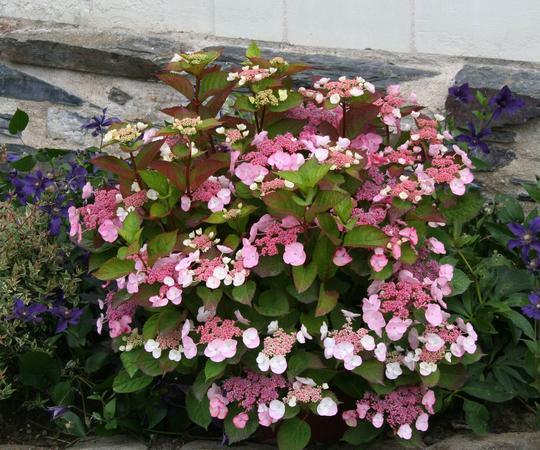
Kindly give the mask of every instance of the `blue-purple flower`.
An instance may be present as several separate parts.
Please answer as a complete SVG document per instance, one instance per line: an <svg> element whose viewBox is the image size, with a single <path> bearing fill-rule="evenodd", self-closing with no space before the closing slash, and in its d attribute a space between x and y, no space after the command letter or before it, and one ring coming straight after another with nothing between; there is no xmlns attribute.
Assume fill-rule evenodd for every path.
<svg viewBox="0 0 540 450"><path fill-rule="evenodd" d="M467 104L473 101L474 97L471 91L468 83L465 83L460 86L456 85L449 88L448 91L449 95L450 95L458 101L464 104Z"/></svg>
<svg viewBox="0 0 540 450"><path fill-rule="evenodd" d="M526 263L529 259L529 254L532 248L533 249L540 254L540 216L531 220L528 225L524 225L517 223L511 223L507 225L509 229L516 238L508 240L508 248L511 250L518 249L521 251L522 257Z"/></svg>
<svg viewBox="0 0 540 450"><path fill-rule="evenodd" d="M58 406L46 407L46 408L49 413L51 413L51 420L54 420L60 417L64 414L69 411L68 407L63 405L56 405Z"/></svg>
<svg viewBox="0 0 540 450"><path fill-rule="evenodd" d="M470 152L476 152L480 151L484 153L489 153L489 146L484 140L487 136L491 135L492 132L490 128L484 128L478 131L476 130L475 126L472 122L468 122L468 126L469 134L462 134L456 137L456 141L461 142L465 142L469 148Z"/></svg>
<svg viewBox="0 0 540 450"><path fill-rule="evenodd" d="M44 304L34 303L26 306L22 299L16 298L14 303L14 307L11 315L6 318L13 320L19 320L24 322L33 324L42 322L40 315L47 311L48 308Z"/></svg>
<svg viewBox="0 0 540 450"><path fill-rule="evenodd" d="M49 217L49 232L51 236L57 236L61 229L64 218L65 220L68 216L68 211L69 207L73 205L73 201L65 201L65 197L62 195L57 195L53 202L45 205L40 206L40 209L46 213Z"/></svg>
<svg viewBox="0 0 540 450"><path fill-rule="evenodd" d="M102 135L106 132L108 127L114 123L120 122L120 119L113 117L106 117L107 108L103 108L101 116L97 115L92 118L90 122L82 126L82 128L88 130L92 130L92 136L97 137L98 135Z"/></svg>
<svg viewBox="0 0 540 450"><path fill-rule="evenodd" d="M83 310L76 308L70 309L64 306L55 306L51 309L51 313L58 318L56 329L56 333L60 333L66 330L69 325L76 325L79 323Z"/></svg>
<svg viewBox="0 0 540 450"><path fill-rule="evenodd" d="M41 170L38 170L23 177L19 177L16 172L10 174L10 182L15 189L15 193L18 199L22 204L26 204L29 200L31 198L38 200L46 189L53 184L53 180L44 175Z"/></svg>
<svg viewBox="0 0 540 450"><path fill-rule="evenodd" d="M77 192L81 190L86 183L86 177L88 173L85 167L75 163L71 161L70 166L70 170L65 176L66 181L68 186L72 191Z"/></svg>
<svg viewBox="0 0 540 450"><path fill-rule="evenodd" d="M535 320L540 320L540 295L536 293L531 293L528 298L529 298L529 302L526 306L522 307L522 312L527 316Z"/></svg>
<svg viewBox="0 0 540 450"><path fill-rule="evenodd" d="M507 85L504 85L501 89L495 96L490 99L489 104L494 110L493 115L493 119L497 119L500 115L505 114L513 114L524 106L524 101L521 99L515 97Z"/></svg>

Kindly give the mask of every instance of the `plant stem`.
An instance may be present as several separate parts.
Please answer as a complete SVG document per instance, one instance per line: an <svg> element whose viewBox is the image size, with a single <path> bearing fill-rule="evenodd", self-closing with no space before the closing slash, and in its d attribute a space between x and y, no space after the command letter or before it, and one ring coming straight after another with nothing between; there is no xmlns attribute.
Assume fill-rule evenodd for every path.
<svg viewBox="0 0 540 450"><path fill-rule="evenodd" d="M347 112L345 103L341 103L343 113L342 122L342 137L346 137L347 126L346 115Z"/></svg>
<svg viewBox="0 0 540 450"><path fill-rule="evenodd" d="M474 281L476 289L478 299L480 304L484 303L483 297L480 289L479 282L479 281L472 267L466 257L461 250L457 250L457 252L467 267L471 274L474 279Z"/></svg>

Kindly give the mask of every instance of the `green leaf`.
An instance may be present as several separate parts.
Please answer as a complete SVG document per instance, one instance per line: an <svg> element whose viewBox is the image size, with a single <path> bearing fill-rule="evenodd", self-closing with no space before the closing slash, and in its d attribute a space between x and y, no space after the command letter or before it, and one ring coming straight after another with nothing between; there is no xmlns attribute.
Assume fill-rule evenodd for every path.
<svg viewBox="0 0 540 450"><path fill-rule="evenodd" d="M305 370L310 368L315 369L324 367L320 359L316 354L307 352L303 350L298 350L293 353L288 362L287 372L289 376L294 377L299 375Z"/></svg>
<svg viewBox="0 0 540 450"><path fill-rule="evenodd" d="M127 163L120 159L109 155L103 155L95 158L90 161L93 165L99 168L119 176L122 178L129 180L133 180L135 177L135 173Z"/></svg>
<svg viewBox="0 0 540 450"><path fill-rule="evenodd" d="M132 378L125 370L121 370L114 379L113 384L113 388L114 392L119 393L130 393L139 391L143 389L149 385L154 378L143 373L136 373Z"/></svg>
<svg viewBox="0 0 540 450"><path fill-rule="evenodd" d="M465 413L466 422L476 434L486 434L488 431L489 413L486 407L479 403L466 399L465 399L463 403L463 409Z"/></svg>
<svg viewBox="0 0 540 450"><path fill-rule="evenodd" d="M205 429L207 429L212 420L209 410L209 401L206 395L202 396L201 398L197 398L191 389L186 396L186 407L188 415L191 421Z"/></svg>
<svg viewBox="0 0 540 450"><path fill-rule="evenodd" d="M323 284L321 284L319 294L318 302L316 307L315 316L318 317L326 315L334 309L338 303L339 293L335 291L326 291Z"/></svg>
<svg viewBox="0 0 540 450"><path fill-rule="evenodd" d="M58 418L57 422L61 427L64 432L82 438L86 436L85 428L79 416L71 411L67 411Z"/></svg>
<svg viewBox="0 0 540 450"><path fill-rule="evenodd" d="M140 225L141 221L138 215L135 211L131 211L126 217L119 232L120 236L124 238L126 242L130 244L135 241L138 237L138 233L140 229Z"/></svg>
<svg viewBox="0 0 540 450"><path fill-rule="evenodd" d="M114 257L108 260L93 274L97 279L105 281L114 280L120 278L129 274L134 271L135 267L135 262L132 260L122 260L118 258Z"/></svg>
<svg viewBox="0 0 540 450"><path fill-rule="evenodd" d="M450 390L457 390L461 388L468 378L468 374L466 369L462 364L450 365L443 364L439 364L438 368L440 372L439 379L437 385L440 387Z"/></svg>
<svg viewBox="0 0 540 450"><path fill-rule="evenodd" d="M159 234L150 240L148 244L148 253L149 257L155 261L158 257L166 256L170 254L174 248L177 238L177 230Z"/></svg>
<svg viewBox="0 0 540 450"><path fill-rule="evenodd" d="M308 444L311 437L311 430L309 425L305 422L295 417L291 419L284 421L278 429L277 438L278 448L281 450L303 450Z"/></svg>
<svg viewBox="0 0 540 450"><path fill-rule="evenodd" d="M304 208L293 201L293 192L282 190L278 190L266 195L262 199L267 206L270 213L274 215L281 216L293 215L295 218L303 219L304 215Z"/></svg>
<svg viewBox="0 0 540 450"><path fill-rule="evenodd" d="M268 109L273 112L284 112L296 107L300 105L303 101L303 97L300 93L293 91L289 91L288 94L287 99L283 101L280 101L278 105L273 106L269 106Z"/></svg>
<svg viewBox="0 0 540 450"><path fill-rule="evenodd" d="M251 305L252 300L254 297L256 290L256 284L253 280L249 280L242 285L234 287L231 292L232 298L236 301L243 304L247 305Z"/></svg>
<svg viewBox="0 0 540 450"><path fill-rule="evenodd" d="M145 169L138 172L144 182L149 188L153 189L158 192L162 196L166 196L169 191L169 182L167 177L161 173L156 170Z"/></svg>
<svg viewBox="0 0 540 450"><path fill-rule="evenodd" d="M219 71L215 71L207 73L202 79L200 87L199 98L202 101L213 95L217 94L228 87L230 83L227 79L227 72Z"/></svg>
<svg viewBox="0 0 540 450"><path fill-rule="evenodd" d="M353 372L371 383L384 384L384 364L376 359L372 359L363 361L362 365L354 369Z"/></svg>
<svg viewBox="0 0 540 450"><path fill-rule="evenodd" d="M368 443L375 439L381 432L382 428L376 429L369 421L361 420L356 427L348 429L344 434L342 440L352 445L357 446Z"/></svg>
<svg viewBox="0 0 540 450"><path fill-rule="evenodd" d="M476 380L470 380L463 388L463 392L464 392L474 397L491 402L504 402L510 400L516 396L516 392L509 391L499 384L493 382Z"/></svg>
<svg viewBox="0 0 540 450"><path fill-rule="evenodd" d="M484 203L484 199L479 190L472 190L462 196L455 196L449 192L442 198L441 213L450 221L456 223L465 223L471 220L478 215Z"/></svg>
<svg viewBox="0 0 540 450"><path fill-rule="evenodd" d="M335 252L336 247L326 235L321 235L317 241L312 257L317 267L317 274L322 281L332 277L338 268L332 263L332 258Z"/></svg>
<svg viewBox="0 0 540 450"><path fill-rule="evenodd" d="M223 373L227 365L226 361L218 362L214 362L208 358L205 365L204 373L205 371L205 377L207 381L214 379L219 376Z"/></svg>
<svg viewBox="0 0 540 450"><path fill-rule="evenodd" d="M313 262L312 262L305 266L292 266L292 272L294 285L298 293L302 293L308 290L315 280L317 275L317 265Z"/></svg>
<svg viewBox="0 0 540 450"><path fill-rule="evenodd" d="M106 420L111 420L115 417L116 409L116 398L114 398L111 400L104 406L103 411L103 415Z"/></svg>
<svg viewBox="0 0 540 450"><path fill-rule="evenodd" d="M451 296L455 296L463 294L469 287L472 282L464 272L459 269L454 269L452 281L451 280L452 289Z"/></svg>
<svg viewBox="0 0 540 450"><path fill-rule="evenodd" d="M260 57L260 50L256 42L252 41L246 50L245 54L247 58L258 57Z"/></svg>
<svg viewBox="0 0 540 450"><path fill-rule="evenodd" d="M524 332L526 336L532 339L535 339L535 332L533 327L528 319L518 312L514 310L502 311L502 315L508 319L518 328Z"/></svg>
<svg viewBox="0 0 540 450"><path fill-rule="evenodd" d="M276 290L268 290L263 292L259 295L255 309L262 315L270 317L279 317L289 313L289 303L286 295L284 291L278 289Z"/></svg>
<svg viewBox="0 0 540 450"><path fill-rule="evenodd" d="M251 269L255 274L262 278L274 277L282 273L284 269L284 264L280 255L276 255L274 256L264 256L259 259L259 264L255 267Z"/></svg>
<svg viewBox="0 0 540 450"><path fill-rule="evenodd" d="M27 113L17 108L16 112L13 115L10 120L8 127L9 132L14 135L24 131L27 126L29 122L29 117Z"/></svg>
<svg viewBox="0 0 540 450"><path fill-rule="evenodd" d="M389 241L389 237L384 232L373 226L367 225L361 225L346 233L344 240L344 246L358 248L362 248L385 247Z"/></svg>
<svg viewBox="0 0 540 450"><path fill-rule="evenodd" d="M223 293L222 289L210 289L203 285L199 285L196 289L196 293L203 301L203 303L206 308L210 307L212 308L216 308L220 301Z"/></svg>
<svg viewBox="0 0 540 450"><path fill-rule="evenodd" d="M40 389L45 389L53 384L57 383L60 379L60 372L61 370L59 362L44 352L32 351L23 354L19 356L19 364L20 380L24 386L31 386Z"/></svg>
<svg viewBox="0 0 540 450"><path fill-rule="evenodd" d="M136 350L132 350L128 352L127 351L121 352L120 357L124 368L131 378L138 370L137 361L141 352Z"/></svg>
<svg viewBox="0 0 540 450"><path fill-rule="evenodd" d="M100 370L105 364L108 359L109 355L106 351L97 351L92 354L86 359L85 364L85 371L90 374L92 374Z"/></svg>
<svg viewBox="0 0 540 450"><path fill-rule="evenodd" d="M305 125L306 121L305 120L289 119L281 119L276 121L265 127L269 138L273 138L279 135L289 132L294 135L298 135Z"/></svg>
<svg viewBox="0 0 540 450"><path fill-rule="evenodd" d="M30 171L34 168L36 164L36 160L34 156L32 155L27 155L22 158L12 162L10 164L13 168L19 171L26 172Z"/></svg>
<svg viewBox="0 0 540 450"><path fill-rule="evenodd" d="M192 84L190 80L186 77L178 74L172 73L158 73L156 77L176 90L185 96L189 100L193 99L195 92Z"/></svg>

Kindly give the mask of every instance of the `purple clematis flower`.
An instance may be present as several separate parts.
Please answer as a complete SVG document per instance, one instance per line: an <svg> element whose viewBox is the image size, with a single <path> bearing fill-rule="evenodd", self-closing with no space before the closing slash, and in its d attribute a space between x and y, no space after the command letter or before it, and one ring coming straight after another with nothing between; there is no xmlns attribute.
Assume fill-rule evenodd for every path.
<svg viewBox="0 0 540 450"><path fill-rule="evenodd" d="M65 220L68 216L68 208L73 204L72 200L65 203L65 197L62 195L58 195L53 203L48 204L40 207L40 209L46 213L49 217L49 232L51 236L57 236L61 229L64 218Z"/></svg>
<svg viewBox="0 0 540 450"><path fill-rule="evenodd" d="M83 312L82 309L75 308L69 309L64 306L55 306L51 309L51 313L57 317L58 319L56 330L56 333L60 333L66 330L69 325L77 325Z"/></svg>
<svg viewBox="0 0 540 450"><path fill-rule="evenodd" d="M10 181L15 189L15 193L22 204L26 204L31 197L35 200L39 199L45 190L55 182L44 175L41 170L36 170L36 171L23 177L20 177L15 173L10 174Z"/></svg>
<svg viewBox="0 0 540 450"><path fill-rule="evenodd" d="M517 248L521 249L522 258L526 263L529 259L529 254L531 249L533 249L540 253L540 216L531 220L528 225L525 226L518 223L512 223L508 224L509 230L513 233L516 238L508 241L508 247L511 251Z"/></svg>
<svg viewBox="0 0 540 450"><path fill-rule="evenodd" d="M490 107L494 108L493 119L497 119L500 115L505 114L513 114L524 106L524 100L514 97L513 94L506 84L495 96L490 99L489 103Z"/></svg>
<svg viewBox="0 0 540 450"><path fill-rule="evenodd" d="M101 116L95 115L90 122L82 126L82 128L88 130L92 130L92 136L97 137L98 135L102 135L106 132L108 127L114 123L120 122L120 119L113 117L106 117L107 108L103 108Z"/></svg>
<svg viewBox="0 0 540 450"><path fill-rule="evenodd" d="M39 316L43 313L46 312L48 308L45 305L37 303L26 305L21 298L16 298L12 314L6 318L13 320L19 320L24 322L33 324L41 322L43 319Z"/></svg>
<svg viewBox="0 0 540 450"><path fill-rule="evenodd" d="M78 192L82 189L86 182L86 177L88 173L85 167L75 163L71 162L70 164L71 168L70 171L66 174L65 178L67 181L68 187L73 191Z"/></svg>
<svg viewBox="0 0 540 450"><path fill-rule="evenodd" d="M460 86L456 85L453 86L448 89L448 93L458 101L463 104L467 104L473 101L474 97L471 91L468 83L465 83Z"/></svg>
<svg viewBox="0 0 540 450"><path fill-rule="evenodd" d="M468 126L469 134L462 134L456 137L456 141L461 142L465 142L468 146L471 152L477 152L478 150L484 153L489 153L489 146L483 139L492 134L491 128L485 128L477 131L473 123L468 121Z"/></svg>
<svg viewBox="0 0 540 450"><path fill-rule="evenodd" d="M536 293L531 293L528 298L529 298L529 304L523 307L522 308L522 312L527 316L535 320L540 320L540 296Z"/></svg>
<svg viewBox="0 0 540 450"><path fill-rule="evenodd" d="M59 405L55 406L49 407L46 408L48 412L52 414L51 420L54 420L60 417L64 414L69 411L68 407L63 405Z"/></svg>

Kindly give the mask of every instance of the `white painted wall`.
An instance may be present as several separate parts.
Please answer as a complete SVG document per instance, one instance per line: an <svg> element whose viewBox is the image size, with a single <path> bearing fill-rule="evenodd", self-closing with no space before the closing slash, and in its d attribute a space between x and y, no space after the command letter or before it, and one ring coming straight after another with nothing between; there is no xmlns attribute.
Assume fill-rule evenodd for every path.
<svg viewBox="0 0 540 450"><path fill-rule="evenodd" d="M485 57L540 62L540 0L0 0L0 16L60 22L104 29L128 29L132 31L153 32L184 31L216 36L281 42L297 45L343 49L361 49L368 48L410 53L437 53L447 55Z"/></svg>

